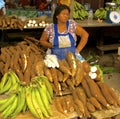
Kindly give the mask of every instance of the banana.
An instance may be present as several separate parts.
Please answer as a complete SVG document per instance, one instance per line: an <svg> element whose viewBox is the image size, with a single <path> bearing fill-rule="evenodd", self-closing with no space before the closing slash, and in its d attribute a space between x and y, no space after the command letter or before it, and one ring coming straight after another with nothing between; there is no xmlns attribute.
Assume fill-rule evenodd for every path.
<svg viewBox="0 0 120 119"><path fill-rule="evenodd" d="M94 15L98 16L96 15L100 14L100 10L98 9L94 12Z"/></svg>
<svg viewBox="0 0 120 119"><path fill-rule="evenodd" d="M32 99L32 103L34 107L35 110L39 116L40 119L44 119L44 117L40 107L38 104L35 93L34 86L31 90Z"/></svg>
<svg viewBox="0 0 120 119"><path fill-rule="evenodd" d="M46 93L47 93L47 89L44 82L40 81L42 82L38 81L37 81L40 86L38 86L38 89L42 100L45 106L45 107L47 110L50 116L54 115L53 114L52 110L51 109L49 101Z"/></svg>
<svg viewBox="0 0 120 119"><path fill-rule="evenodd" d="M78 11L74 11L73 14L73 18L76 19L78 18Z"/></svg>
<svg viewBox="0 0 120 119"><path fill-rule="evenodd" d="M16 95L14 100L12 101L14 102L9 105L8 106L2 113L2 117L5 119L6 119L11 116L11 115L15 110L17 107L18 102L17 104L18 100L18 96Z"/></svg>
<svg viewBox="0 0 120 119"><path fill-rule="evenodd" d="M2 94L6 92L11 88L12 84L12 80L10 79L10 75L9 77L8 75L7 80L5 84L2 88L1 90L0 88L0 94Z"/></svg>
<svg viewBox="0 0 120 119"><path fill-rule="evenodd" d="M39 76L41 77L37 80L42 80L44 82L47 89L50 94L51 98L53 98L53 90L51 85L47 77L45 76Z"/></svg>
<svg viewBox="0 0 120 119"><path fill-rule="evenodd" d="M0 100L0 105L1 105L7 102L8 100L8 98L3 98L1 99Z"/></svg>
<svg viewBox="0 0 120 119"><path fill-rule="evenodd" d="M17 82L21 82L20 81L16 73L12 70L10 70L11 77Z"/></svg>
<svg viewBox="0 0 120 119"><path fill-rule="evenodd" d="M48 91L47 89L46 94L48 98L49 103L52 104L53 100L49 92Z"/></svg>
<svg viewBox="0 0 120 119"><path fill-rule="evenodd" d="M8 97L0 98L0 105L2 105L6 103L9 99L9 98L11 98L7 96L11 96L12 95L8 95L6 96Z"/></svg>
<svg viewBox="0 0 120 119"><path fill-rule="evenodd" d="M9 98L8 96L8 99L4 104L0 106L0 112L4 111L9 105L13 103L16 97L16 94L12 94Z"/></svg>
<svg viewBox="0 0 120 119"><path fill-rule="evenodd" d="M27 103L25 99L25 102L23 108L21 112L24 114L25 114L28 109Z"/></svg>
<svg viewBox="0 0 120 119"><path fill-rule="evenodd" d="M81 9L80 11L80 15L85 19L86 15L86 10L85 9Z"/></svg>
<svg viewBox="0 0 120 119"><path fill-rule="evenodd" d="M106 17L107 9L105 8L100 8L96 10L94 14L95 17L101 19L106 19Z"/></svg>
<svg viewBox="0 0 120 119"><path fill-rule="evenodd" d="M6 72L1 79L0 85L0 89L2 89L8 80L9 74L9 72Z"/></svg>
<svg viewBox="0 0 120 119"><path fill-rule="evenodd" d="M32 114L37 118L39 118L39 116L34 107L32 101L31 88L32 87L27 86L29 87L24 88L26 89L26 102L29 109Z"/></svg>
<svg viewBox="0 0 120 119"><path fill-rule="evenodd" d="M24 106L25 102L25 91L24 87L21 86L18 93L18 105L15 111L11 114L11 118L13 118L14 119L17 115L18 114L21 112Z"/></svg>
<svg viewBox="0 0 120 119"><path fill-rule="evenodd" d="M7 92L7 94L11 93L15 93L17 90L19 86L19 83L20 85L17 75L13 72L15 71L9 70L9 77L8 77L10 81L11 79L11 83L12 83L10 88Z"/></svg>
<svg viewBox="0 0 120 119"><path fill-rule="evenodd" d="M34 88L34 92L36 97L37 102L39 106L40 107L43 114L46 118L49 118L49 115L45 107L43 102L42 101L38 88L36 88L38 87Z"/></svg>
<svg viewBox="0 0 120 119"><path fill-rule="evenodd" d="M11 86L11 88L7 91L7 95L8 94L14 93L19 91L18 90L20 86L20 84L19 83L15 83L15 84Z"/></svg>
<svg viewBox="0 0 120 119"><path fill-rule="evenodd" d="M85 7L83 5L76 1L74 1L74 2L75 9L79 10L77 9L83 9Z"/></svg>

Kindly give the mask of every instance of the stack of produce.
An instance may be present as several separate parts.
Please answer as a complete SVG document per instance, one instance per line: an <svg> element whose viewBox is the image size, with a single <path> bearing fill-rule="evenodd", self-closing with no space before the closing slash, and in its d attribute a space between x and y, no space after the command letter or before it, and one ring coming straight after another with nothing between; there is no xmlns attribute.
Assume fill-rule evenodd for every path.
<svg viewBox="0 0 120 119"><path fill-rule="evenodd" d="M103 7L105 8L100 8L96 9L96 11L94 13L94 18L97 19L106 20L107 11L111 10L111 11L115 10L113 11L118 11L119 12L120 11L120 7L119 6L114 7L108 6ZM120 0L113 0L110 2L116 3L118 5L120 4Z"/></svg>
<svg viewBox="0 0 120 119"><path fill-rule="evenodd" d="M96 10L94 14L94 18L97 19L105 20L106 19L107 9L105 8L100 8Z"/></svg>
<svg viewBox="0 0 120 119"><path fill-rule="evenodd" d="M78 115L80 118L85 117L89 118L93 112L98 111L106 109L108 110L112 108L113 107L118 107L120 106L120 102L119 98L114 90L105 83L103 79L103 73L99 66L99 65L90 66L86 61L82 62L82 63L74 57L74 55L70 52L68 52L66 56L66 59L62 60L58 60L59 66L59 68L48 68L50 73L46 74L45 74L48 78L51 83L53 90L56 95L57 96L61 96L61 98L57 97L55 97L55 103L57 108L60 112L65 114L71 112L76 111ZM67 92L69 88L70 92ZM67 95L67 96L64 95L68 94Z"/></svg>
<svg viewBox="0 0 120 119"><path fill-rule="evenodd" d="M113 2L117 4L118 5L120 5L120 0L114 0L110 1Z"/></svg>
<svg viewBox="0 0 120 119"><path fill-rule="evenodd" d="M8 16L2 16L0 19L0 27L4 29L6 28L17 29L23 30L24 26L24 22L19 18L15 16L11 16L7 17Z"/></svg>
<svg viewBox="0 0 120 119"><path fill-rule="evenodd" d="M0 107L1 105L0 111L3 118L14 118L21 112L25 113L28 109L36 118L44 119L42 118L48 118L53 115L53 111L51 108L51 104L55 104L57 110L64 114L71 112L76 111L80 118L85 117L89 118L93 112L100 110L106 109L110 110L112 106L116 107L120 106L120 102L119 98L114 90L105 83L103 79L103 73L99 66L99 65L90 66L88 62L84 61L85 62L81 62L74 57L73 53L68 52L64 60L58 60L55 56L54 58L45 56L46 49L40 46L39 41L34 38L26 36L23 41L19 42L20 43L8 44L1 47L0 62L0 72L2 77L0 83L0 96L3 98L0 98ZM48 57L49 61L48 65L45 63ZM18 102L22 100L22 101L20 106Z"/></svg>
<svg viewBox="0 0 120 119"><path fill-rule="evenodd" d="M74 1L73 5L74 5L73 18L77 20L85 20L88 16L88 12L83 5L75 0Z"/></svg>
<svg viewBox="0 0 120 119"><path fill-rule="evenodd" d="M43 62L42 63L45 50L43 49L37 48L41 46L39 46L39 41L38 41L34 38L26 36L23 41L22 41L18 43L7 44L1 45L0 64L0 71L2 78L1 76L0 85L0 107L1 105L0 111L2 115L2 118L14 118L21 112L25 113L28 109L30 110L33 115L37 118L43 119L45 117L49 118L48 117L52 116L52 110L50 105L52 104L53 96L53 91L51 86L47 77L43 76L43 75L40 68L42 68Z"/></svg>
<svg viewBox="0 0 120 119"><path fill-rule="evenodd" d="M1 105L0 111L2 115L2 118L6 119L8 118L12 119L16 118L16 117L20 112L24 113L29 109L32 114L37 118L43 119L45 117L47 118L53 115L53 113L50 105L52 104L53 96L53 91L51 86L47 78L48 77L37 76L39 77L34 77L31 81L30 85L21 84L21 83L18 77L13 70L10 70L6 73L5 73L1 80L0 85L0 94L5 96L1 97L3 98L0 98L0 107Z"/></svg>
<svg viewBox="0 0 120 119"><path fill-rule="evenodd" d="M47 26L48 25L50 24L47 22L46 23L46 18L48 17L44 16L33 18L24 18L24 19L14 15L10 15L12 16L2 16L0 19L0 27L3 29L9 28L12 29L18 29L23 30L25 28L33 28L42 27L43 28Z"/></svg>

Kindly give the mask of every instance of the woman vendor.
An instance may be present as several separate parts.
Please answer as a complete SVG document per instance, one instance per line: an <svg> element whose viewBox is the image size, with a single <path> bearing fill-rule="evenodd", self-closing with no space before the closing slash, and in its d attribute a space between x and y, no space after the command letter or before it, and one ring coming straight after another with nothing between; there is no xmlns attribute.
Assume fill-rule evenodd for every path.
<svg viewBox="0 0 120 119"><path fill-rule="evenodd" d="M88 38L89 34L75 21L73 19L69 19L70 13L70 8L66 5L62 4L58 6L57 6L54 12L53 19L53 23L52 23L44 29L44 30L40 39L40 44L48 48L47 53L48 54L54 54L56 55L58 59L63 60L61 59L65 59L66 55L66 53L70 51L71 52L76 56L76 54L77 54L80 53L85 46L88 40ZM80 36L81 39L80 40L77 46L76 44L77 40L77 36ZM79 54L79 59L83 59L81 55Z"/></svg>

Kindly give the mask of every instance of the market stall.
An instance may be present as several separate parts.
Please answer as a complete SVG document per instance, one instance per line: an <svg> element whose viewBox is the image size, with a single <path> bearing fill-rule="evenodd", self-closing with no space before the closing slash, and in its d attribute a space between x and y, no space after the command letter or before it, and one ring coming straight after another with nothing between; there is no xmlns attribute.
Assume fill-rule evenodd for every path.
<svg viewBox="0 0 120 119"><path fill-rule="evenodd" d="M40 33L36 38L36 33L34 38L32 32L34 31L38 32L42 32L45 26L52 22L52 19L48 17L40 17L28 18L22 19L16 15L12 15L8 16L3 16L0 20L0 25L2 33L3 39L0 45L0 77L0 110L1 114L0 115L1 119L4 118L14 118L18 119L25 118L33 119L37 118L44 119L44 118L55 119L86 118L93 118L98 119L111 118L119 114L120 114L120 94L115 90L104 82L103 72L98 64L90 65L87 61L81 62L75 58L73 54L70 52L66 55L66 59L62 61L51 55L45 56L46 49L40 45L39 41ZM96 40L99 42L102 38L104 28L117 28L118 31L119 24L110 24L103 21L93 20L89 25L87 20L82 21L78 21L84 28L88 29L96 29L93 31L98 31L98 34L94 33L101 38ZM19 36L22 40L17 41ZM27 16L29 12L24 11ZM114 48L116 49L120 44L119 44ZM5 40L7 35L7 43ZM14 36L14 42L12 40ZM17 30L17 35L15 35ZM104 51L104 49L101 50Z"/></svg>

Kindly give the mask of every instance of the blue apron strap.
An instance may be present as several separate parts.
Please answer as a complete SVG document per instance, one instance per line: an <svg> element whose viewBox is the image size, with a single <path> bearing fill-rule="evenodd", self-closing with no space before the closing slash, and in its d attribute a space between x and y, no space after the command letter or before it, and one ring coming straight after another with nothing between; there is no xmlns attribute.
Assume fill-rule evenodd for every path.
<svg viewBox="0 0 120 119"><path fill-rule="evenodd" d="M69 21L66 22L67 30L68 30L69 25Z"/></svg>
<svg viewBox="0 0 120 119"><path fill-rule="evenodd" d="M58 31L57 24L54 24L54 34L55 32L54 37L53 45L54 47L58 46Z"/></svg>

